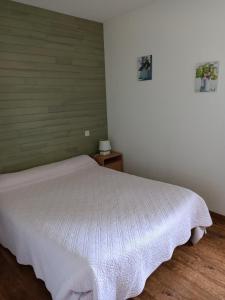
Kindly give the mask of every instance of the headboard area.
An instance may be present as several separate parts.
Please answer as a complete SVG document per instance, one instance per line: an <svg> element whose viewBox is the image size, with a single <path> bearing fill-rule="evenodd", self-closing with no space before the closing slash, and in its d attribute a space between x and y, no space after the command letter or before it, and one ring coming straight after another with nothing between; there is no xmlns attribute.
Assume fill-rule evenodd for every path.
<svg viewBox="0 0 225 300"><path fill-rule="evenodd" d="M6 0L1 0L0 5L0 173L12 172L65 159L77 155L96 152L98 139L107 138L107 131L105 85L103 31L103 24L73 17L26 5ZM90 136L85 138L84 131L90 129Z"/></svg>

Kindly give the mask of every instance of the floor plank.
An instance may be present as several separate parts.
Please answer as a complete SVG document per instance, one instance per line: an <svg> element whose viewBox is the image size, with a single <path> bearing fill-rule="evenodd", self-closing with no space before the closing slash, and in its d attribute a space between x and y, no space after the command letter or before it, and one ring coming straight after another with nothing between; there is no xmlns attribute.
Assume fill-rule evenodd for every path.
<svg viewBox="0 0 225 300"><path fill-rule="evenodd" d="M216 214L212 214L214 225L208 230L208 234L195 246L185 245L176 249L171 260L162 264L149 278L146 283L145 288L142 294L131 300L225 300L225 217ZM0 246L0 300L52 300L51 296L45 287L44 283L40 280L36 279L32 268L28 266L23 266L18 264L14 256L7 250Z"/></svg>

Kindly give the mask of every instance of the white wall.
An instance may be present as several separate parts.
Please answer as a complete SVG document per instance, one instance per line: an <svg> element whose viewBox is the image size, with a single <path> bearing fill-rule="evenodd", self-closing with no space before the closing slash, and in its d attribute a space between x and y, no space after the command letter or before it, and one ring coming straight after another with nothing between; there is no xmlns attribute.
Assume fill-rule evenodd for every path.
<svg viewBox="0 0 225 300"><path fill-rule="evenodd" d="M225 16L225 0L156 0L145 8L109 21L104 24L106 67L108 122L109 136L115 149L124 152L125 169L129 172L139 175L184 186L192 189L204 197L211 210L225 215ZM218 89L217 93L194 93L194 69L195 63L220 60L220 76ZM146 54L153 54L153 81L139 82L136 78L136 58Z"/></svg>

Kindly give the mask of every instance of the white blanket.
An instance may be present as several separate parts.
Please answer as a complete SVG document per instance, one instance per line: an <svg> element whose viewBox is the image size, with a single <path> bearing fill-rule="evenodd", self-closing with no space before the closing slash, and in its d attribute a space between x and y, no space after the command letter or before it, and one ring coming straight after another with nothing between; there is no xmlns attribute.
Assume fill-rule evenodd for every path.
<svg viewBox="0 0 225 300"><path fill-rule="evenodd" d="M16 255L18 262L32 265L37 276L44 280L54 300L123 300L140 294L144 287L147 277L163 262L170 259L175 248L189 240L192 228L198 228L201 235L204 228L212 224L205 201L192 191L176 186L146 179L118 172L98 166L89 156L81 156L69 160L12 174L0 175L0 243ZM195 235L195 242L200 238Z"/></svg>

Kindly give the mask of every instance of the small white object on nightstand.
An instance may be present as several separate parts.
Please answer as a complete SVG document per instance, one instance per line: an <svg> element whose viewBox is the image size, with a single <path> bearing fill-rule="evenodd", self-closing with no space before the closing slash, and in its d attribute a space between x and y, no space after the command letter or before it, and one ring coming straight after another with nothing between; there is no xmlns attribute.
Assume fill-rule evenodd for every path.
<svg viewBox="0 0 225 300"><path fill-rule="evenodd" d="M109 140L102 140L104 141L99 141L99 147L100 155L109 155L111 152L111 145Z"/></svg>

